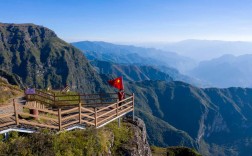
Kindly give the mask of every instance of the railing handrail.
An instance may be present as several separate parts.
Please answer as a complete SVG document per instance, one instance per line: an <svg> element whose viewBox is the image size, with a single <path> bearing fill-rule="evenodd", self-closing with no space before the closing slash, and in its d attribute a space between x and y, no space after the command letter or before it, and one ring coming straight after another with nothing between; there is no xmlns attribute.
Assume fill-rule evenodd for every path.
<svg viewBox="0 0 252 156"><path fill-rule="evenodd" d="M73 104L69 104L70 105L79 105L77 104L84 101L95 100L101 100L99 101L106 100L115 100L119 98L117 97L105 97L100 95L117 95L117 93L105 93L87 94L61 94L63 93L56 95L58 94L54 94L52 95L40 90L35 89L35 94L26 94L28 97L29 95L33 96L32 100L39 101L45 103L46 105L59 106L67 106L68 104L57 104L57 102L77 102ZM59 99L60 97L64 98L65 97L77 97L79 98L73 99ZM86 98L84 97L89 97L87 96L99 96L96 98ZM42 93L46 95L48 95L48 97L47 97L36 93ZM38 98L35 97L38 96L45 100L44 101ZM133 96L127 93L125 94L130 97ZM97 102L93 103L95 104L99 103ZM129 97L125 98L127 99ZM46 101L47 100L49 101Z"/></svg>
<svg viewBox="0 0 252 156"><path fill-rule="evenodd" d="M37 108L34 106L19 105L13 100L14 113L4 114L0 116L6 117L11 115L15 117L14 120L8 123L0 124L0 127L11 124L15 124L17 125L22 124L34 126L38 126L56 129L60 131L65 128L73 125L77 123L81 124L82 123L93 125L97 127L103 126L112 120L119 117L124 114L129 112L134 111L134 93L128 97L120 101L116 101L108 104L109 105L103 105L99 107L88 107L79 100L79 104L59 105L51 105L54 107L46 108ZM40 113L34 114L30 114L26 112L18 110L21 109L26 109L30 110L35 109ZM25 116L30 117L36 119L34 120L25 119L20 120L20 116ZM42 95L40 101L47 100L46 97L44 100ZM46 122L37 122L41 119ZM35 95L34 100L38 100ZM77 94L75 95L81 96L81 94ZM99 93L95 95L100 95ZM55 104L55 101L52 102Z"/></svg>

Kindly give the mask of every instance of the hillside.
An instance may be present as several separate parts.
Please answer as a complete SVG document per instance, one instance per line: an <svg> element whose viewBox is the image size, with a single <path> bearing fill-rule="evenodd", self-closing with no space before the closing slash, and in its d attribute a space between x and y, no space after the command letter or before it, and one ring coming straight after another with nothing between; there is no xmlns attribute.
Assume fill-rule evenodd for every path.
<svg viewBox="0 0 252 156"><path fill-rule="evenodd" d="M10 100L15 97L19 96L23 94L23 92L18 86L9 84L7 80L8 79L6 79L2 77L0 77L0 105L4 104L8 104L8 100Z"/></svg>
<svg viewBox="0 0 252 156"><path fill-rule="evenodd" d="M163 146L178 144L196 148L204 155L249 155L249 151L248 149L252 147L252 142L248 141L252 138L252 114L251 104L252 102L252 89L235 88L221 89L213 88L203 89L197 88L188 84L181 82L147 81L141 82L131 82L127 85L128 89L136 94L136 114L142 118L145 121L151 144Z"/></svg>
<svg viewBox="0 0 252 156"><path fill-rule="evenodd" d="M15 74L20 77L26 86L34 86L38 88L44 88L47 86L51 86L56 89L64 87L67 84L75 90L88 92L92 92L106 88L103 84L103 79L93 70L81 51L62 40L58 38L54 32L47 28L32 24L8 24L0 23L0 65L1 69L7 72Z"/></svg>

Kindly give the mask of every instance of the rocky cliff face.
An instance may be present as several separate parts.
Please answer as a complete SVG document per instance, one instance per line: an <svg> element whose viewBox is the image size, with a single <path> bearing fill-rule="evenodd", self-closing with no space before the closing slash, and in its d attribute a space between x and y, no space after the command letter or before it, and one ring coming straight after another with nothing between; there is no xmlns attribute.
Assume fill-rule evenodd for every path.
<svg viewBox="0 0 252 156"><path fill-rule="evenodd" d="M120 149L122 154L124 155L135 156L152 156L149 144L147 140L147 135L145 123L139 118L135 117L135 118L134 122L131 118L125 118L125 121L131 123L130 128L133 130L134 134L132 139L130 139L128 143L123 145Z"/></svg>
<svg viewBox="0 0 252 156"><path fill-rule="evenodd" d="M72 87L72 89L80 91L91 92L101 90L107 87L103 85L105 80L100 77L93 69L81 51L60 39L57 36L53 31L45 27L32 24L0 24L0 69L1 69L9 73L13 73L20 77L26 86L34 86L38 88L44 88L51 85L54 88L62 88L67 84Z"/></svg>

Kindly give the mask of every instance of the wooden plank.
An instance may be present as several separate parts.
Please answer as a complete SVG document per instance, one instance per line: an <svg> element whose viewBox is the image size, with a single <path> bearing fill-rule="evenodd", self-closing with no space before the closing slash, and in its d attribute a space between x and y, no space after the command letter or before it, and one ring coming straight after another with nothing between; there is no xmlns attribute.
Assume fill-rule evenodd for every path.
<svg viewBox="0 0 252 156"><path fill-rule="evenodd" d="M128 100L134 97L131 96L129 97L124 99L118 102L123 102ZM131 101L132 101L132 100L131 99Z"/></svg>
<svg viewBox="0 0 252 156"><path fill-rule="evenodd" d="M82 107L81 110L83 111L87 111L91 113L95 113L95 112L89 109Z"/></svg>
<svg viewBox="0 0 252 156"><path fill-rule="evenodd" d="M117 103L115 103L113 104L108 106L100 109L96 112L99 113L99 112L111 107L115 106Z"/></svg>
<svg viewBox="0 0 252 156"><path fill-rule="evenodd" d="M58 108L58 119L59 129L61 132L62 128L62 124L61 126L62 123L61 116L62 118L61 113L61 108Z"/></svg>
<svg viewBox="0 0 252 156"><path fill-rule="evenodd" d="M116 116L118 116L118 105L120 104L116 103Z"/></svg>
<svg viewBox="0 0 252 156"><path fill-rule="evenodd" d="M65 114L71 112L79 110L78 109L78 107L77 107L67 110L61 112L61 114Z"/></svg>
<svg viewBox="0 0 252 156"><path fill-rule="evenodd" d="M85 120L82 120L82 122L95 126L95 123L90 122Z"/></svg>
<svg viewBox="0 0 252 156"><path fill-rule="evenodd" d="M4 118L9 117L15 115L14 113L7 113L9 114L0 115L0 118Z"/></svg>
<svg viewBox="0 0 252 156"><path fill-rule="evenodd" d="M127 112L133 111L133 107L131 106L123 110L119 111L119 115L124 113Z"/></svg>
<svg viewBox="0 0 252 156"><path fill-rule="evenodd" d="M13 125L17 122L13 121L9 121L11 122L7 122L3 124L0 124L1 129L3 127L5 127L11 125Z"/></svg>
<svg viewBox="0 0 252 156"><path fill-rule="evenodd" d="M74 121L73 121L66 124L62 125L62 128L64 128L73 124L75 124L79 122L78 120Z"/></svg>
<svg viewBox="0 0 252 156"><path fill-rule="evenodd" d="M98 120L97 122L98 118L97 117L97 108L94 108L94 113L95 111L94 115L95 121L95 127L97 127Z"/></svg>
<svg viewBox="0 0 252 156"><path fill-rule="evenodd" d="M23 124L25 124L35 126L45 127L49 128L58 129L58 127L57 126L42 124L33 122L29 122L25 120L20 120L19 122Z"/></svg>
<svg viewBox="0 0 252 156"><path fill-rule="evenodd" d="M80 114L76 114L62 118L62 122L64 122L64 121L69 119L78 117L79 115Z"/></svg>
<svg viewBox="0 0 252 156"><path fill-rule="evenodd" d="M96 117L98 118L102 117L116 110L116 108L113 109L102 114ZM112 115L116 114L116 112L113 114Z"/></svg>
<svg viewBox="0 0 252 156"><path fill-rule="evenodd" d="M81 115L82 117L86 117L92 119L96 119L92 116L90 116L82 113Z"/></svg>
<svg viewBox="0 0 252 156"><path fill-rule="evenodd" d="M48 113L56 115L58 115L58 112L49 110L47 109L43 109L37 108L30 106L29 106L24 105L20 107L31 109L37 109L39 111Z"/></svg>
<svg viewBox="0 0 252 156"><path fill-rule="evenodd" d="M4 106L0 106L0 109L11 109L12 108L13 110L13 105L2 105Z"/></svg>
<svg viewBox="0 0 252 156"><path fill-rule="evenodd" d="M119 109L133 103L134 102L130 101L126 103L125 103L118 107Z"/></svg>
<svg viewBox="0 0 252 156"><path fill-rule="evenodd" d="M132 98L133 96L132 101L132 111L133 109L132 114L132 120L135 121L135 111L134 106L135 108L134 103L134 101L135 97L133 92L132 94Z"/></svg>
<svg viewBox="0 0 252 156"><path fill-rule="evenodd" d="M82 108L80 101L79 102L79 107L78 108L79 112L78 116L79 114L79 122L81 125L81 116L82 112L81 111L81 106Z"/></svg>
<svg viewBox="0 0 252 156"><path fill-rule="evenodd" d="M19 125L19 121L17 109L17 104L16 104L14 99L13 98L14 111L15 117L16 125Z"/></svg>
<svg viewBox="0 0 252 156"><path fill-rule="evenodd" d="M109 116L106 118L105 118L102 120L98 122L98 125L107 120L113 117L116 117L116 114L115 114L111 116Z"/></svg>

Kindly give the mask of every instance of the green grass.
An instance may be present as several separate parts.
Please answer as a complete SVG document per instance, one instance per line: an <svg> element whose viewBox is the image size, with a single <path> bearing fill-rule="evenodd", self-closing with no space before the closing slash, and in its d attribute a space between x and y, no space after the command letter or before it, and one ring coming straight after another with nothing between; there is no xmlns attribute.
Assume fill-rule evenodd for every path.
<svg viewBox="0 0 252 156"><path fill-rule="evenodd" d="M193 149L185 147L179 146L170 147L164 148L153 146L151 146L151 149L153 156L201 156L200 154Z"/></svg>
<svg viewBox="0 0 252 156"><path fill-rule="evenodd" d="M79 130L62 132L58 134L54 134L47 129L41 130L41 133L34 133L27 136L19 136L17 132L11 132L9 140L4 141L0 141L0 153L4 155L26 155L30 156L35 155L42 155L51 156L52 155L61 156L90 155L108 155L111 151L113 155L117 155L118 150L122 144L126 144L133 135L132 131L127 123L121 123L121 128L118 127L116 122L113 122L104 127L98 129L92 128L88 128L84 130Z"/></svg>

